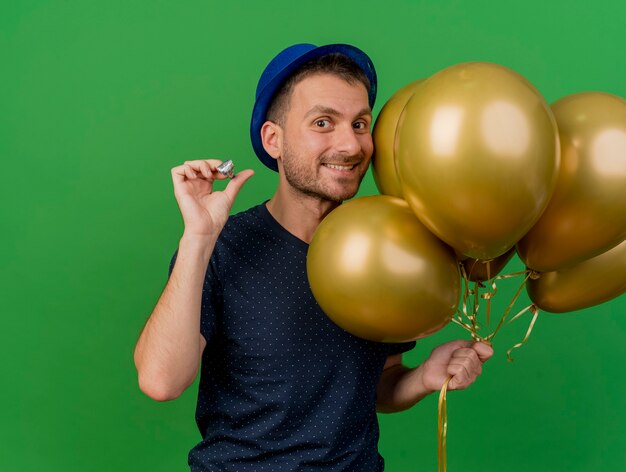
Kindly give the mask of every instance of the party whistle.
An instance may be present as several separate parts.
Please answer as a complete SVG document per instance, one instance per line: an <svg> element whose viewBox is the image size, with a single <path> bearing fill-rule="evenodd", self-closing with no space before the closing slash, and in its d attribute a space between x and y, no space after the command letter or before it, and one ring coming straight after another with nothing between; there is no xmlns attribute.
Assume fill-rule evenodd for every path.
<svg viewBox="0 0 626 472"><path fill-rule="evenodd" d="M217 171L222 174L230 178L234 178L234 165L232 160L228 160L217 166Z"/></svg>

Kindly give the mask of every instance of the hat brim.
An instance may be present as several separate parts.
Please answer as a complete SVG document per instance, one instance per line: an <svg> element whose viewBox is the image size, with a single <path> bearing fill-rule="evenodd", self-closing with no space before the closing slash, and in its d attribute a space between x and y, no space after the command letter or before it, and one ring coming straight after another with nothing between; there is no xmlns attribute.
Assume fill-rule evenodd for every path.
<svg viewBox="0 0 626 472"><path fill-rule="evenodd" d="M370 89L368 94L369 104L373 109L376 96L377 86L377 77L372 61L362 50L347 44L332 44L314 48L294 59L277 72L259 93L253 108L250 129L250 136L255 153L262 163L274 171L278 171L277 161L266 152L263 146L260 131L263 124L266 120L267 111L274 96L285 81L299 67L310 60L330 54L341 53L353 60L364 72L370 81Z"/></svg>

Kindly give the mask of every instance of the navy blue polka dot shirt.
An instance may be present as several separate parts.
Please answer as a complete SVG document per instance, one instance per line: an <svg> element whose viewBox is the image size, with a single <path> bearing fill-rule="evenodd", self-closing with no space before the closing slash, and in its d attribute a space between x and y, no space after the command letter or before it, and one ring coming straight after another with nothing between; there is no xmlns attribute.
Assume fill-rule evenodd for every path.
<svg viewBox="0 0 626 472"><path fill-rule="evenodd" d="M207 270L203 289L200 331L207 341L202 360L196 419L203 440L189 452L189 464L192 471L278 472L283 471L383 471L384 462L377 449L379 430L375 409L377 385L387 356L411 349L416 343L383 344L357 338L335 325L321 310L311 292L306 273L307 244L284 229L262 204L230 217L218 240ZM170 266L170 274L176 259L176 253Z"/></svg>

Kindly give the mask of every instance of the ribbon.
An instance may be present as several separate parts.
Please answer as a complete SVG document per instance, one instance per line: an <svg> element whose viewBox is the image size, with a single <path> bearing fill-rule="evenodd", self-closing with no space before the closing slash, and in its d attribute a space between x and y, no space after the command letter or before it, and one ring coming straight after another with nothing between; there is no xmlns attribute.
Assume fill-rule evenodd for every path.
<svg viewBox="0 0 626 472"><path fill-rule="evenodd" d="M507 359L509 362L513 362L513 359L510 354L515 349L520 347L526 343L531 333L539 313L539 309L533 304L532 304L521 311L506 324L509 324L527 311L530 311L533 315L529 327L525 336L521 342L516 344L507 351Z"/></svg>
<svg viewBox="0 0 626 472"><path fill-rule="evenodd" d="M448 376L441 389L439 398L438 407L438 472L446 472L447 468L446 442L447 432L447 388L452 376Z"/></svg>
<svg viewBox="0 0 626 472"><path fill-rule="evenodd" d="M464 266L460 262L459 266L463 281L463 291L461 307L453 317L451 321L468 331L474 341L487 343L491 344L495 336L504 324L508 325L527 312L533 313L533 317L522 341L516 344L507 351L507 361L512 362L511 352L525 344L528 340L539 314L539 309L533 303L521 310L508 321L507 318L528 280L538 278L540 274L529 269L515 273L500 275L489 279L491 267L487 266L487 285L476 281L471 288L469 278ZM478 332L480 328L478 321L478 316L480 300L486 300L486 313L487 325L490 325L491 309L491 300L497 292L496 281L524 275L523 280L499 321L494 331L485 336L481 336ZM447 468L446 443L447 431L447 395L448 385L453 376L448 376L441 389L438 404L438 472L446 472ZM480 293L480 289L486 289L485 293Z"/></svg>

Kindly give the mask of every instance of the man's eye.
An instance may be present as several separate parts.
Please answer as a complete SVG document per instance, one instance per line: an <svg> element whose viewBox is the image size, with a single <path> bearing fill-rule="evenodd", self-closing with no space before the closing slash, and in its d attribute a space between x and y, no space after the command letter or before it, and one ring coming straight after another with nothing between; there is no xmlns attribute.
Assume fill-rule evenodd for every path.
<svg viewBox="0 0 626 472"><path fill-rule="evenodd" d="M363 130L367 129L367 123L366 123L362 121L357 121L359 122L355 122L353 125L354 128L359 130Z"/></svg>
<svg viewBox="0 0 626 472"><path fill-rule="evenodd" d="M326 119L320 119L322 120L317 120L315 123L316 126L322 128L326 128L330 126L330 121Z"/></svg>

